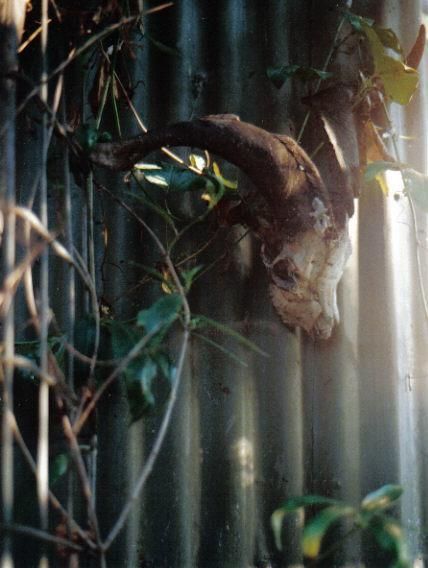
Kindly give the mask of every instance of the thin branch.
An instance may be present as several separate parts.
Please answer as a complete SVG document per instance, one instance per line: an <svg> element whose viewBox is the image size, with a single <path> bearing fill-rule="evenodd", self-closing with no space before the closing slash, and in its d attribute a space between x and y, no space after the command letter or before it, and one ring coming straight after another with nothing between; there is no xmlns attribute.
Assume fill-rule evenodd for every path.
<svg viewBox="0 0 428 568"><path fill-rule="evenodd" d="M73 61L88 50L92 46L117 30L129 24L136 22L142 17L152 14L169 7L173 6L174 2L169 2L155 7L135 16L124 18L106 28L97 34L93 35L84 45L77 49L73 48L66 59L60 64L46 77L45 82L49 82L53 78L64 71ZM26 106L31 99L38 94L40 87L39 85L31 90L17 109L16 116L18 116ZM0 130L0 136L2 136L5 129Z"/></svg>
<svg viewBox="0 0 428 568"><path fill-rule="evenodd" d="M346 19L343 15L340 21L332 44L328 54L323 64L322 71L326 71L335 52L339 44L338 42L341 30ZM309 120L311 114L311 110L309 109L306 114L297 137L296 139L299 144L300 142ZM314 95L318 92L320 88L322 83L321 77L317 82L315 88Z"/></svg>
<svg viewBox="0 0 428 568"><path fill-rule="evenodd" d="M98 521L93 503L93 496L90 482L82 456L81 450L68 416L63 414L62 419L63 431L69 443L72 455L82 487L83 493L87 502L87 508L88 516L95 534L98 547L101 551L101 545Z"/></svg>
<svg viewBox="0 0 428 568"><path fill-rule="evenodd" d="M0 530L8 532L8 531L33 538L59 546L64 547L81 552L84 550L82 546L71 541L63 538L52 535L48 532L31 527L18 524L11 524L9 525L0 525Z"/></svg>
<svg viewBox="0 0 428 568"><path fill-rule="evenodd" d="M96 544L90 539L88 535L68 513L50 489L49 492L49 498L52 505L65 518L72 528L88 546L91 550L96 550ZM33 474L37 477L37 471L36 464L29 449L28 448L22 436L21 432L14 416L13 415L11 426L12 426L15 439L23 454Z"/></svg>

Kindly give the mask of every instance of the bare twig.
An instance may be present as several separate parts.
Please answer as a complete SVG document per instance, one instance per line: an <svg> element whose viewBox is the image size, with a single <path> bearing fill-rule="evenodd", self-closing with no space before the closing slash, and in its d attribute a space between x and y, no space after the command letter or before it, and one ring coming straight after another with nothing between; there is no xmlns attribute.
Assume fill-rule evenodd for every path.
<svg viewBox="0 0 428 568"><path fill-rule="evenodd" d="M343 15L340 21L332 44L328 54L323 64L322 71L326 71L337 48L341 31L344 24L346 18ZM311 110L309 109L306 114L297 137L296 139L299 144L302 139L305 130L311 115ZM320 88L322 83L321 77L317 82L315 88L314 94L318 92Z"/></svg>
<svg viewBox="0 0 428 568"><path fill-rule="evenodd" d="M173 6L173 2L168 2L166 3L155 7L135 16L124 18L113 24L105 28L97 34L91 36L86 43L77 49L73 48L66 59L60 64L45 78L45 82L49 82L53 78L64 71L71 63L95 44L122 27L137 21L142 17L152 14L169 7ZM18 116L26 106L31 99L39 93L40 86L36 86L31 90L17 109L16 116ZM0 132L1 137L4 132L4 128Z"/></svg>
<svg viewBox="0 0 428 568"><path fill-rule="evenodd" d="M62 418L63 431L69 443L70 448L81 484L82 488L87 504L88 517L90 521L96 537L97 544L99 549L101 544L98 521L93 503L93 496L90 482L82 456L81 449L79 445L68 416L64 414Z"/></svg>
<svg viewBox="0 0 428 568"><path fill-rule="evenodd" d="M8 531L25 536L26 536L59 546L68 548L73 550L80 551L84 550L82 546L67 539L55 536L45 531L41 530L31 527L18 524L11 524L9 525L1 525L0 530L8 532Z"/></svg>
<svg viewBox="0 0 428 568"><path fill-rule="evenodd" d="M51 503L67 521L73 529L88 546L91 550L96 550L96 544L90 539L88 535L67 512L50 489L49 491L49 499ZM36 464L29 449L28 448L23 438L18 425L14 416L12 418L12 426L15 439L23 454L30 468L35 476L37 477L37 471Z"/></svg>

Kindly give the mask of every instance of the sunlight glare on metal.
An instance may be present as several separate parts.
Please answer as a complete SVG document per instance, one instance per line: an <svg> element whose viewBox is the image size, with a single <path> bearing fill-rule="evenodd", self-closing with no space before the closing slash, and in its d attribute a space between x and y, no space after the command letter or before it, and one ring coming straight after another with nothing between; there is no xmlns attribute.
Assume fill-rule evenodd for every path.
<svg viewBox="0 0 428 568"><path fill-rule="evenodd" d="M253 485L255 480L254 450L254 447L251 441L247 437L242 437L237 440L233 446L234 455L237 459L238 464L240 468L240 478L242 487L249 487Z"/></svg>
<svg viewBox="0 0 428 568"><path fill-rule="evenodd" d="M403 176L402 171L392 170L387 170L384 175L389 192L393 195L397 193L402 193L404 189Z"/></svg>

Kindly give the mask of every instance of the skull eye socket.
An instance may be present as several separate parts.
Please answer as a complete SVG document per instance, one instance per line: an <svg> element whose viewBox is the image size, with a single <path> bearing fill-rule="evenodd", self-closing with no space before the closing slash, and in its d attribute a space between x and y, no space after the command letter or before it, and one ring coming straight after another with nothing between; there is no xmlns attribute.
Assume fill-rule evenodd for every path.
<svg viewBox="0 0 428 568"><path fill-rule="evenodd" d="M292 289L296 287L299 277L295 265L288 259L279 259L273 266L271 270L272 277L276 285L286 290Z"/></svg>

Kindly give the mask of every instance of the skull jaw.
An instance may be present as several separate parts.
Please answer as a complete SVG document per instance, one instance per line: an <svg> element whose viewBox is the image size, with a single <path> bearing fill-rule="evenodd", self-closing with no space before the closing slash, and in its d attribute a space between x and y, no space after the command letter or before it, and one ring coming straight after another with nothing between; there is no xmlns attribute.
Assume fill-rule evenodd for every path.
<svg viewBox="0 0 428 568"><path fill-rule="evenodd" d="M291 246L286 242L280 256L288 258L298 267L301 276L294 289L288 290L278 286L278 281L273 280L270 285L270 294L273 305L285 324L302 328L311 336L323 339L329 339L335 326L340 321L337 303L337 286L343 274L347 260L351 252L351 247L347 224L334 240L328 240L317 232L313 231L302 233Z"/></svg>

